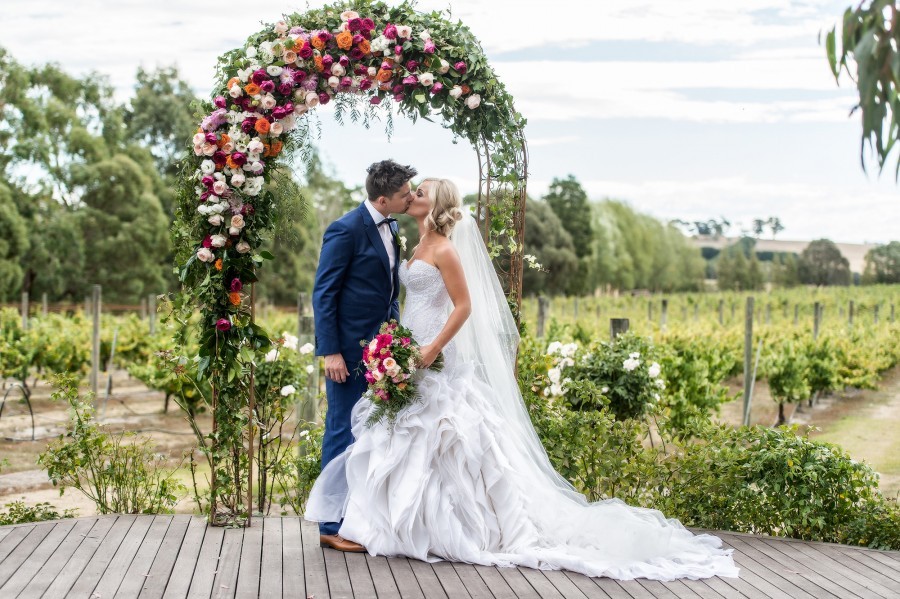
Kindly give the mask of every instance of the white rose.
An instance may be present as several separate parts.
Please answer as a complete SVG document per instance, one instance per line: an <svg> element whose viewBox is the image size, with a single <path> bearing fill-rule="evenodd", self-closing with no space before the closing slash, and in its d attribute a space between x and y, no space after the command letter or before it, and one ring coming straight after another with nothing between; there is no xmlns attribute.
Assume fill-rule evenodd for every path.
<svg viewBox="0 0 900 599"><path fill-rule="evenodd" d="M287 385L282 387L280 391L281 396L287 397L296 393L296 388L292 385Z"/></svg>
<svg viewBox="0 0 900 599"><path fill-rule="evenodd" d="M219 226L221 225L223 221L223 217L220 215L216 214L209 217L208 220L209 223L214 226Z"/></svg>
<svg viewBox="0 0 900 599"><path fill-rule="evenodd" d="M429 31L428 30L424 30L420 32L419 36L421 40L425 41L431 39L431 36Z"/></svg>
<svg viewBox="0 0 900 599"><path fill-rule="evenodd" d="M272 362L276 360L278 353L278 349L276 348L271 350L265 354L265 362Z"/></svg>
<svg viewBox="0 0 900 599"><path fill-rule="evenodd" d="M230 227L229 230L229 235L234 236L239 236L241 232L241 228L235 227Z"/></svg>
<svg viewBox="0 0 900 599"><path fill-rule="evenodd" d="M248 145L247 148L249 153L258 154L264 151L264 145L258 138L254 138Z"/></svg>
<svg viewBox="0 0 900 599"><path fill-rule="evenodd" d="M216 195L221 196L224 194L228 187L226 183L222 180L218 180L213 183L212 190Z"/></svg>
<svg viewBox="0 0 900 599"><path fill-rule="evenodd" d="M258 53L257 48L254 46L249 46L246 50L245 54L247 58L251 58L251 59L256 57Z"/></svg>
<svg viewBox="0 0 900 599"><path fill-rule="evenodd" d="M314 366L312 365L307 365L306 367L306 371L308 374L312 374L314 371Z"/></svg>
<svg viewBox="0 0 900 599"><path fill-rule="evenodd" d="M657 388L661 389L665 389L665 382L662 378L658 378L655 382Z"/></svg>
<svg viewBox="0 0 900 599"><path fill-rule="evenodd" d="M211 237L211 243L213 247L222 247L226 244L227 240L226 236L216 234Z"/></svg>
<svg viewBox="0 0 900 599"><path fill-rule="evenodd" d="M412 31L412 27L404 25L399 25L401 26L397 26L397 35L399 38L408 39L411 37Z"/></svg>
<svg viewBox="0 0 900 599"><path fill-rule="evenodd" d="M629 354L629 356L630 358L635 359L639 358L640 356L639 352L633 352Z"/></svg>
<svg viewBox="0 0 900 599"><path fill-rule="evenodd" d="M299 352L302 354L309 354L313 352L314 351L314 347L311 343L307 343L305 344L299 348Z"/></svg>
<svg viewBox="0 0 900 599"><path fill-rule="evenodd" d="M382 380L384 376L382 372L378 370L373 370L375 371L372 371L373 378L374 378L376 382Z"/></svg>
<svg viewBox="0 0 900 599"><path fill-rule="evenodd" d="M473 94L466 99L466 104L469 109L474 109L478 107L481 102L481 98L479 94Z"/></svg>
<svg viewBox="0 0 900 599"><path fill-rule="evenodd" d="M215 172L215 163L211 160L203 160L200 165L200 169L203 174L211 174Z"/></svg>
<svg viewBox="0 0 900 599"><path fill-rule="evenodd" d="M651 378L655 378L658 377L661 371L661 368L659 364L654 361L649 368L648 373Z"/></svg>
<svg viewBox="0 0 900 599"><path fill-rule="evenodd" d="M243 69L238 69L237 74L240 80L245 83L248 81L250 75L252 74L253 70L249 68Z"/></svg>
<svg viewBox="0 0 900 599"><path fill-rule="evenodd" d="M340 13L340 17L342 21L348 21L352 19L359 18L359 14L356 11L348 10Z"/></svg>
<svg viewBox="0 0 900 599"><path fill-rule="evenodd" d="M342 65L338 63L334 63L331 67L331 73L336 76L341 77L346 74L346 70Z"/></svg>
<svg viewBox="0 0 900 599"><path fill-rule="evenodd" d="M281 20L276 23L274 27L274 31L279 35L286 34L289 29L289 27L285 21Z"/></svg>
<svg viewBox="0 0 900 599"><path fill-rule="evenodd" d="M279 136L283 133L284 129L283 125L279 121L275 121L275 122L271 124L269 134L271 136L275 136L275 137Z"/></svg>
<svg viewBox="0 0 900 599"><path fill-rule="evenodd" d="M232 175L231 180L231 185L236 186L234 187L239 187L244 184L246 179L244 173L239 171Z"/></svg>
<svg viewBox="0 0 900 599"><path fill-rule="evenodd" d="M623 361L623 366L626 371L632 371L636 369L640 364L640 360L634 358L630 358Z"/></svg>
<svg viewBox="0 0 900 599"><path fill-rule="evenodd" d="M192 139L192 143L196 146L197 145L201 145L206 142L205 135L206 134L200 133L199 132L194 135Z"/></svg>
<svg viewBox="0 0 900 599"><path fill-rule="evenodd" d="M455 99L459 99L462 94L462 88L459 86L453 86L453 88L449 91L449 95L453 98Z"/></svg>
<svg viewBox="0 0 900 599"><path fill-rule="evenodd" d="M294 114L290 114L282 119L281 123L284 131L289 131L293 130L296 126L296 119ZM306 109L305 105L295 105L294 113L297 114L297 108L302 108L305 113Z"/></svg>
<svg viewBox="0 0 900 599"><path fill-rule="evenodd" d="M547 349L546 354L549 355L553 355L557 353L561 349L562 345L560 341L551 342Z"/></svg>
<svg viewBox="0 0 900 599"><path fill-rule="evenodd" d="M267 94L261 98L260 107L265 110L271 110L277 106L277 102L275 98L271 94Z"/></svg>
<svg viewBox="0 0 900 599"><path fill-rule="evenodd" d="M557 384L560 382L561 372L559 368L551 368L548 372L548 377L552 383Z"/></svg>
<svg viewBox="0 0 900 599"><path fill-rule="evenodd" d="M340 85L340 78L336 76L331 76L328 80L328 85L333 89L337 89Z"/></svg>
<svg viewBox="0 0 900 599"><path fill-rule="evenodd" d="M235 248L237 252L242 254L246 253L250 251L250 246L247 242L243 241L240 241L235 247Z"/></svg>
<svg viewBox="0 0 900 599"><path fill-rule="evenodd" d="M203 262L210 262L214 260L214 255L210 249L206 248L200 248L197 252L197 258Z"/></svg>
<svg viewBox="0 0 900 599"><path fill-rule="evenodd" d="M378 344L376 339L373 339L369 344L368 348L370 352L373 352L377 350Z"/></svg>
<svg viewBox="0 0 900 599"><path fill-rule="evenodd" d="M310 107L305 104L296 104L294 107L294 114L298 116L302 115L307 112ZM293 125L290 129L294 129Z"/></svg>
<svg viewBox="0 0 900 599"><path fill-rule="evenodd" d="M305 103L307 107L312 108L319 104L319 98L317 94L313 92L309 92L305 98Z"/></svg>
<svg viewBox="0 0 900 599"><path fill-rule="evenodd" d="M565 357L570 357L574 356L575 352L576 352L578 347L576 343L570 343L562 346L561 355Z"/></svg>
<svg viewBox="0 0 900 599"><path fill-rule="evenodd" d="M605 386L601 388L601 393L605 393L604 394L609 392L609 387Z"/></svg>
<svg viewBox="0 0 900 599"><path fill-rule="evenodd" d="M233 227L242 228L246 225L243 217L240 213L232 216L230 224Z"/></svg>
<svg viewBox="0 0 900 599"><path fill-rule="evenodd" d="M426 72L419 75L419 80L421 84L425 87L431 87L434 83L434 76L431 72Z"/></svg>
<svg viewBox="0 0 900 599"><path fill-rule="evenodd" d="M281 75L283 71L283 67L276 65L271 65L266 68L267 73L272 77L277 77Z"/></svg>
<svg viewBox="0 0 900 599"><path fill-rule="evenodd" d="M367 72L368 76L373 77L377 76L378 69L375 67L370 66L369 68L368 66Z"/></svg>
<svg viewBox="0 0 900 599"><path fill-rule="evenodd" d="M448 73L450 68L450 66L449 62L441 58L440 63L440 68L438 69L439 73L444 74Z"/></svg>

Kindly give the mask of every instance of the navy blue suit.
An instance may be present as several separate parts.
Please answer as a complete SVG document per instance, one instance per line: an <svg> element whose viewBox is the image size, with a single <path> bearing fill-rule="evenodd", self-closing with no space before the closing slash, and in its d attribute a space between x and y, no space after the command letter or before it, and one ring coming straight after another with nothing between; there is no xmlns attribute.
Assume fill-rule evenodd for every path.
<svg viewBox="0 0 900 599"><path fill-rule="evenodd" d="M385 245L364 201L360 206L333 222L325 231L312 297L315 322L315 354L321 356L341 353L350 375L343 384L326 379L327 408L322 449L322 468L353 443L350 419L352 408L366 389L360 342L370 340L378 331L381 324L393 318L399 320L399 248L397 244L398 229L396 221L389 224L394 239L395 265L391 270ZM320 523L320 534L336 535L341 523Z"/></svg>

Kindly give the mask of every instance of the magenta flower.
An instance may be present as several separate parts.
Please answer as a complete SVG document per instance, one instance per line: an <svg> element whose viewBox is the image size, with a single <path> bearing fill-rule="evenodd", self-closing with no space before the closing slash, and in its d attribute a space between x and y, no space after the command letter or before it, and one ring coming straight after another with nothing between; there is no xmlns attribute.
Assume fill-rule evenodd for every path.
<svg viewBox="0 0 900 599"><path fill-rule="evenodd" d="M238 292L242 290L243 285L239 278L233 278L230 284L230 292Z"/></svg>
<svg viewBox="0 0 900 599"><path fill-rule="evenodd" d="M362 34L357 34L353 36L353 44L357 45L361 43L365 38Z"/></svg>
<svg viewBox="0 0 900 599"><path fill-rule="evenodd" d="M263 69L258 69L251 74L251 80L258 85L265 81L269 80L268 73Z"/></svg>
<svg viewBox="0 0 900 599"><path fill-rule="evenodd" d="M241 124L241 128L244 133L251 133L255 128L255 124L257 119L255 117L251 117L244 120Z"/></svg>
<svg viewBox="0 0 900 599"><path fill-rule="evenodd" d="M279 85L278 88L279 93L285 96L289 95L293 88L293 84L285 82Z"/></svg>
<svg viewBox="0 0 900 599"><path fill-rule="evenodd" d="M247 216L254 215L255 211L254 207L250 204L245 203L241 206L240 213L243 215Z"/></svg>
<svg viewBox="0 0 900 599"><path fill-rule="evenodd" d="M201 179L201 184L208 188L210 188L213 184L215 180L211 175L204 175Z"/></svg>
<svg viewBox="0 0 900 599"><path fill-rule="evenodd" d="M402 79L403 84L408 85L416 85L418 81L417 77L414 75L410 75Z"/></svg>
<svg viewBox="0 0 900 599"><path fill-rule="evenodd" d="M259 84L260 88L263 92L272 93L275 89L275 83L271 80L267 80Z"/></svg>
<svg viewBox="0 0 900 599"><path fill-rule="evenodd" d="M371 80L369 79L364 79L360 81L359 88L361 91L365 91L371 88L373 84Z"/></svg>
<svg viewBox="0 0 900 599"><path fill-rule="evenodd" d="M374 96L369 99L370 104L375 105L379 105L381 102L382 98L378 96Z"/></svg>
<svg viewBox="0 0 900 599"><path fill-rule="evenodd" d="M217 330L224 332L229 331L232 326L231 322L225 318L221 318L216 322L216 326Z"/></svg>
<svg viewBox="0 0 900 599"><path fill-rule="evenodd" d="M359 31L362 27L362 20L359 18L353 18L348 21L348 27L351 32Z"/></svg>
<svg viewBox="0 0 900 599"><path fill-rule="evenodd" d="M420 64L416 61L414 60L410 60L406 63L406 67L409 72L414 72Z"/></svg>
<svg viewBox="0 0 900 599"><path fill-rule="evenodd" d="M219 108L226 108L227 105L226 100L222 95L216 97L214 100L214 104Z"/></svg>
<svg viewBox="0 0 900 599"><path fill-rule="evenodd" d="M332 36L329 32L325 31L319 31L317 34L318 38L324 42L326 42L332 38Z"/></svg>
<svg viewBox="0 0 900 599"><path fill-rule="evenodd" d="M367 31L371 31L375 29L375 25L374 21L370 18L364 18L362 21L363 30Z"/></svg>
<svg viewBox="0 0 900 599"><path fill-rule="evenodd" d="M199 199L203 202L207 201L207 200L211 194L211 192L210 191L206 191L201 194Z"/></svg>
<svg viewBox="0 0 900 599"><path fill-rule="evenodd" d="M396 39L397 35L397 31L396 26L392 24L388 24L385 28L383 34L385 38L390 39Z"/></svg>
<svg viewBox="0 0 900 599"><path fill-rule="evenodd" d="M323 65L326 69L330 69L334 62L334 58L331 55L327 54L322 57L322 61Z"/></svg>
<svg viewBox="0 0 900 599"><path fill-rule="evenodd" d="M217 150L212 156L212 160L218 165L222 165L226 164L227 159L227 155L221 150Z"/></svg>
<svg viewBox="0 0 900 599"><path fill-rule="evenodd" d="M320 92L319 95L319 100L321 105L325 105L330 101L331 97L328 93L324 92Z"/></svg>
<svg viewBox="0 0 900 599"><path fill-rule="evenodd" d="M355 47L350 50L350 57L354 60L358 61L362 59L364 55L361 49L357 47Z"/></svg>
<svg viewBox="0 0 900 599"><path fill-rule="evenodd" d="M245 154L240 152L232 152L231 157L232 161L239 166L243 166L247 162L247 158Z"/></svg>
<svg viewBox="0 0 900 599"><path fill-rule="evenodd" d="M396 45L394 51L395 55L399 56L401 55L403 51L403 47L400 45Z"/></svg>
<svg viewBox="0 0 900 599"><path fill-rule="evenodd" d="M309 43L305 43L302 48L298 51L298 56L304 59L310 59L313 55L313 51L312 47Z"/></svg>
<svg viewBox="0 0 900 599"><path fill-rule="evenodd" d="M444 87L442 83L438 82L436 82L432 87L430 91L431 91L432 96L442 91Z"/></svg>
<svg viewBox="0 0 900 599"><path fill-rule="evenodd" d="M211 237L212 236L208 235L203 239L201 246L208 249L212 248L212 244Z"/></svg>
<svg viewBox="0 0 900 599"><path fill-rule="evenodd" d="M342 55L341 57L340 55L339 61L338 61L341 66L346 67L350 64L350 60L346 55Z"/></svg>
<svg viewBox="0 0 900 599"><path fill-rule="evenodd" d="M351 77L347 76L345 76L341 79L340 83L341 87L348 88L352 85L353 81Z"/></svg>
<svg viewBox="0 0 900 599"><path fill-rule="evenodd" d="M424 51L425 53L430 54L434 54L436 49L436 47L433 41L429 39L425 42Z"/></svg>
<svg viewBox="0 0 900 599"><path fill-rule="evenodd" d="M454 65L454 69L459 73L461 74L465 74L467 69L466 63L463 61L459 61Z"/></svg>
<svg viewBox="0 0 900 599"><path fill-rule="evenodd" d="M371 384L375 383L375 379L371 372L366 372L364 376L367 382L367 383Z"/></svg>

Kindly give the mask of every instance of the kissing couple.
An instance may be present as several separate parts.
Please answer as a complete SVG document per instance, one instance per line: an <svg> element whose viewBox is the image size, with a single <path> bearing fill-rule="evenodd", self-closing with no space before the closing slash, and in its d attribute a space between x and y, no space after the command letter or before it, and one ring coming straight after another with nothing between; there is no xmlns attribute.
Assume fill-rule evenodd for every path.
<svg viewBox="0 0 900 599"><path fill-rule="evenodd" d="M738 569L719 538L706 534L695 535L657 510L630 506L616 498L592 503L555 471L529 417L514 373L519 331L475 221L463 204L457 186L449 179L423 178L413 187L415 168L384 159L369 166L365 184L367 199L326 229L313 291L317 355L324 356L327 399L321 473L310 494L304 517L319 524L321 546L387 556L404 556L430 562L445 560L484 565L559 569L626 580L641 577L659 580L737 575ZM382 324L394 318L411 331L421 349L423 369L417 372L418 397L390 422L366 423L374 405L365 394L361 341L373 338ZM400 259L399 230L393 214L406 214L418 224L419 240L409 261ZM398 299L400 285L407 289L402 313ZM442 369L426 369L442 353Z"/></svg>

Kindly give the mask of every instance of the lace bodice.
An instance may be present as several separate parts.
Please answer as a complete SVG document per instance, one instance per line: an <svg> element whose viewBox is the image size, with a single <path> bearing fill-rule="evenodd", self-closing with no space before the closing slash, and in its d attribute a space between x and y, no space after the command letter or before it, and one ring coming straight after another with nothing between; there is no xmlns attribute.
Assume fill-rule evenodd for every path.
<svg viewBox="0 0 900 599"><path fill-rule="evenodd" d="M411 330L416 341L420 346L432 342L445 325L452 307L452 303L440 272L438 268L421 260L415 260L409 266L404 259L399 268L399 276L401 283L407 290L405 302L400 320L402 324ZM445 366L450 365L455 357L455 346L452 340L443 350Z"/></svg>

